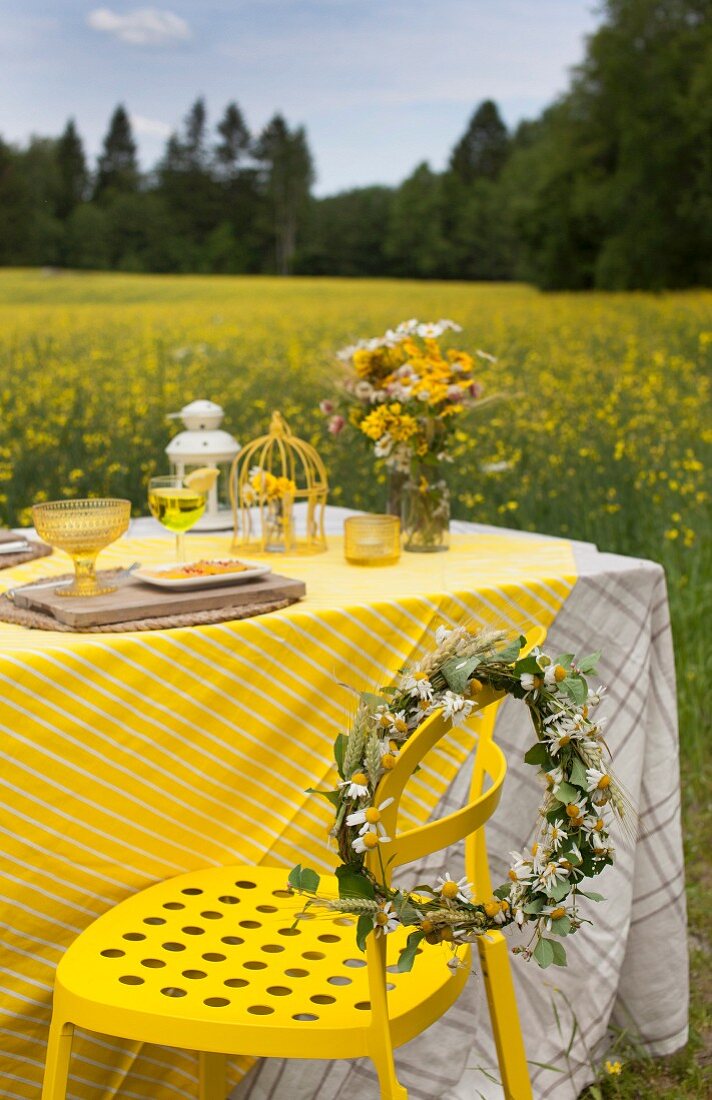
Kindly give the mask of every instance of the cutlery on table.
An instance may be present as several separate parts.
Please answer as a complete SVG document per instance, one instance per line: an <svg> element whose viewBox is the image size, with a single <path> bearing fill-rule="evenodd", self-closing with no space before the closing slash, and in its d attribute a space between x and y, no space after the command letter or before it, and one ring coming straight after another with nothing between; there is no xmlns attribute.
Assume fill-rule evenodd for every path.
<svg viewBox="0 0 712 1100"><path fill-rule="evenodd" d="M5 554L14 554L28 551L32 548L30 542L26 539L20 537L16 540L0 542L0 555Z"/></svg>
<svg viewBox="0 0 712 1100"><path fill-rule="evenodd" d="M68 586L73 583L74 577L59 582L47 579L39 582L18 586L8 590L3 594L14 601L15 594L21 592L36 591L48 588L60 589ZM129 577L133 571L139 567L141 563L137 561L126 567L117 571L112 579L112 583L120 583Z"/></svg>

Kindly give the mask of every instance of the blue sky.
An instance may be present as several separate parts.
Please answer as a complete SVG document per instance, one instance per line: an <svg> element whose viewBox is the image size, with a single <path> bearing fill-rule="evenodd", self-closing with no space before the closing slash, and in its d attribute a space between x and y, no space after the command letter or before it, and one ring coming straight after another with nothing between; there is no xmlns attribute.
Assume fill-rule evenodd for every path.
<svg viewBox="0 0 712 1100"><path fill-rule="evenodd" d="M317 170L316 193L327 194L355 185L399 182L423 159L439 170L476 105L484 98L495 98L508 125L536 114L566 88L570 67L582 59L585 37L601 21L594 0L201 0L161 0L127 3L122 0L0 0L0 134L5 140L24 141L31 134L59 134L69 116L75 117L90 156L97 155L113 106L123 101L133 118L144 168L155 163L166 139L198 94L206 97L211 123L216 123L229 99L237 100L254 132L278 110L306 127Z"/></svg>

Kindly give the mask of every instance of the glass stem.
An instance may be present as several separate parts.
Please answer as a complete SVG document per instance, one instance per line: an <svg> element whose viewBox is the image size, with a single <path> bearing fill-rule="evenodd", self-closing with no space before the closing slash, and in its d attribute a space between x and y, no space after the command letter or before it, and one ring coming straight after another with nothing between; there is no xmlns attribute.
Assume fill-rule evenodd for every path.
<svg viewBox="0 0 712 1100"><path fill-rule="evenodd" d="M95 570L95 564L98 552L93 553L79 554L74 557L75 577L71 594L85 596L97 594L98 586Z"/></svg>
<svg viewBox="0 0 712 1100"><path fill-rule="evenodd" d="M183 531L176 534L176 551L177 561L181 564L185 562L185 540Z"/></svg>

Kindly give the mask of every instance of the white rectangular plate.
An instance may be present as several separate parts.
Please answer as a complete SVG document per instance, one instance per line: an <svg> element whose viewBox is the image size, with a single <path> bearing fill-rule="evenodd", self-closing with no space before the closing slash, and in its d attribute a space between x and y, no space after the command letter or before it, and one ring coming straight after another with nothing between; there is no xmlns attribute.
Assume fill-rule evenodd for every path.
<svg viewBox="0 0 712 1100"><path fill-rule="evenodd" d="M141 581L154 586L167 589L192 589L239 583L260 577L272 571L270 566L262 563L241 558L237 560L249 567L241 571L202 576L179 578L161 577L161 573L170 571L188 563L169 563L158 566L137 568L133 573L133 577Z"/></svg>

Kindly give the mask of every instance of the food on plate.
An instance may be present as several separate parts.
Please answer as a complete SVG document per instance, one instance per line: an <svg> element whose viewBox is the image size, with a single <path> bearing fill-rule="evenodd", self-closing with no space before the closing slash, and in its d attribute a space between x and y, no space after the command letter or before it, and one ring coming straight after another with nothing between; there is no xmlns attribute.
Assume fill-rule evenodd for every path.
<svg viewBox="0 0 712 1100"><path fill-rule="evenodd" d="M168 569L145 570L147 575L163 579L187 579L243 572L254 567L234 559L226 560L202 560L172 567Z"/></svg>

